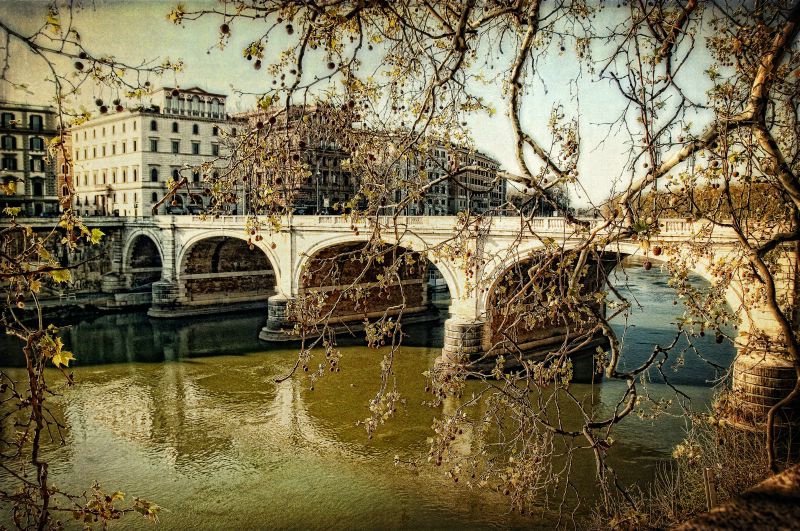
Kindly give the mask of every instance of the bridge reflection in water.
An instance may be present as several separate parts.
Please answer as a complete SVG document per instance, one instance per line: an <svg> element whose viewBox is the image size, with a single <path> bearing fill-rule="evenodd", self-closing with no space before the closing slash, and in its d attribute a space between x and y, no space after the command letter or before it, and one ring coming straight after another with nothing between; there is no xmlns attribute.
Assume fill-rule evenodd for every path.
<svg viewBox="0 0 800 531"><path fill-rule="evenodd" d="M256 338L265 316L248 314L163 320L137 313L106 315L78 322L66 335L77 356L75 373L78 384L53 400L54 411L66 422L67 445L50 451L52 479L61 487L82 490L95 478L105 487L152 499L167 509L160 516L163 529L206 527L211 523L220 528L265 527L393 528L398 527L478 528L547 526L555 523L549 512L530 520L508 512L508 498L494 492L474 491L445 477L441 469L424 465L409 468L392 466L395 454L408 461L425 457L432 418L459 405L451 399L440 409L425 406L423 371L429 369L442 346L441 325L423 324L410 327L408 340L419 346L403 347L396 358L398 385L407 405L369 441L357 421L367 416L367 404L377 387L380 353L356 344L343 347L342 372L317 381L313 393L304 376L275 385L274 378L286 374L296 358L296 349L266 344ZM625 361L635 366L648 356L654 342L669 343L675 328L669 324L683 309L674 305L663 275L635 268L617 285L637 297L644 309L634 312L625 344ZM658 459L666 458L682 436L682 419L665 417L654 423L631 417L615 429L615 449L609 457L625 481L648 482ZM679 388L693 398L691 407L702 412L711 396L707 382L716 376L715 370L688 351L684 366L670 374ZM587 404L594 404L600 414L614 408L625 386L618 382L605 381L596 385L573 384L571 391ZM594 492L593 467L589 451L576 455L574 484L584 495ZM730 365L734 349L707 336L697 343L704 356L721 365ZM649 389L656 398L675 396L654 374ZM466 434L458 445L465 450L475 446L474 435ZM565 421L580 421L565 404ZM469 381L467 395L481 384ZM11 353L12 347L4 342L0 350Z"/></svg>

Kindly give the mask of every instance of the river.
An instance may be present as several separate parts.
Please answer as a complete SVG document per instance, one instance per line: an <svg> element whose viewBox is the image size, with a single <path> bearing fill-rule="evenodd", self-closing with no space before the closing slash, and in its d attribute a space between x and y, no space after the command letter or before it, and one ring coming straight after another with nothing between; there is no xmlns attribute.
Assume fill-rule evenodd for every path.
<svg viewBox="0 0 800 531"><path fill-rule="evenodd" d="M407 405L370 440L356 422L368 416L367 403L377 390L379 354L356 343L342 348L342 372L321 378L312 390L303 376L275 384L294 364L297 349L283 345L268 345L256 339L264 316L232 314L193 319L151 320L142 313L103 315L75 323L65 334L67 345L76 352L75 386L64 390L54 407L65 422L66 445L48 447L51 479L61 488L82 491L96 480L105 488L153 500L162 506L159 529L342 528L469 528L552 527L552 515L545 513L524 517L509 511L508 497L455 483L424 460L432 419L442 411L421 404L426 399L423 375L441 348L441 324L415 325L397 360L398 385ZM625 360L632 366L650 354L654 343L669 343L682 305L674 306L664 273L633 266L615 285L634 296L642 307L633 312L624 343ZM648 482L657 461L668 457L683 435L684 419L666 416L653 421L631 416L617 428L610 459L626 481ZM716 376L714 370L690 352L671 380L692 398L692 409L704 411L713 393L708 382ZM624 387L621 382L606 381L572 386L575 394L596 401L601 408L612 409ZM730 364L734 349L707 336L696 343L704 356L722 365ZM576 460L576 485L586 493L592 492L593 471L590 456ZM20 354L4 339L0 365L19 366ZM656 375L648 386L654 396L675 397ZM125 528L154 528L134 515L119 524ZM420 466L393 466L395 454L405 461L419 460ZM7 522L9 511L2 511L0 522Z"/></svg>

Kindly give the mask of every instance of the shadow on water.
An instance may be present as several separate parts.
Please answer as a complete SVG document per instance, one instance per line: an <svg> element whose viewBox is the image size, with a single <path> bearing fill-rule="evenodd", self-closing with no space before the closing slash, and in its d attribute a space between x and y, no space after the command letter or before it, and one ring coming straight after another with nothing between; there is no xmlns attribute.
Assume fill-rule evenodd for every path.
<svg viewBox="0 0 800 531"><path fill-rule="evenodd" d="M299 341L283 343L267 343L259 339L258 335L265 322L265 317L258 313L227 313L222 316L201 316L189 318L155 319L148 317L143 311L134 313L118 313L94 315L76 319L63 325L61 334L66 348L79 354L74 363L75 367L113 363L130 363L134 362L153 363L183 359L223 355L244 355L249 353L297 348ZM442 348L443 332L440 322L411 324L405 327L404 345L409 346ZM0 341L0 366L24 367L21 343L11 336L1 336ZM358 346L366 344L360 336L340 335L338 341L341 346Z"/></svg>

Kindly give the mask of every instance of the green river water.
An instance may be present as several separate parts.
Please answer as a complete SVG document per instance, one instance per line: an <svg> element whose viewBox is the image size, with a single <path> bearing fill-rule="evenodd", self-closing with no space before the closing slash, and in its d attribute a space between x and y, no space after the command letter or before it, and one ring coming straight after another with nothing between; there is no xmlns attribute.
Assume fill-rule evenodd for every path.
<svg viewBox="0 0 800 531"><path fill-rule="evenodd" d="M304 376L274 383L294 365L297 350L290 345L267 345L256 338L265 316L233 314L194 319L152 320L142 313L104 315L75 323L64 335L79 359L75 364L76 386L64 390L53 409L65 420L66 445L47 449L51 478L61 488L82 491L96 480L108 491L116 490L155 501L164 508L156 525L130 515L116 525L122 529L250 529L273 528L317 529L553 527L553 515L545 512L527 518L511 512L506 496L454 482L424 460L432 421L443 409L425 406L424 373L441 350L441 323L413 326L396 362L398 385L407 405L370 440L356 422L368 416L367 403L377 390L380 354L356 343L342 348L342 372L321 378L312 392ZM644 307L634 313L625 341L626 360L631 366L650 354L653 343L670 341L681 306L675 306L662 274L633 268L624 288ZM617 428L610 459L626 481L647 482L652 476L655 462L668 456L683 434L684 420L666 417L653 421L630 417ZM685 366L672 377L692 399L692 408L703 411L710 399L714 370L689 354ZM607 410L615 405L624 386L620 382L573 385L575 393ZM593 491L593 462L589 453L576 459L574 475L576 486L590 499ZM734 350L707 337L699 343L705 357L723 365L729 364ZM2 341L0 365L17 366L21 358L13 345ZM649 387L655 396L673 396L656 377ZM419 460L420 466L393 466L395 454L405 461ZM7 522L8 510L1 511L0 522Z"/></svg>

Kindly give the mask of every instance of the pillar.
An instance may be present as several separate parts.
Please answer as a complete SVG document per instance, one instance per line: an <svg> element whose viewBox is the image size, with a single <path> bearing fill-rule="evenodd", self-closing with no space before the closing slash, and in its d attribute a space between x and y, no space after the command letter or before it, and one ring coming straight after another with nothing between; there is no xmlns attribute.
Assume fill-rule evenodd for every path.
<svg viewBox="0 0 800 531"><path fill-rule="evenodd" d="M758 296L757 284L752 283L747 290L743 281L732 288L742 303L742 317L736 342L737 356L733 365L732 400L730 416L734 422L748 426L764 427L769 410L791 392L797 381L797 369L786 348L782 330L772 313ZM781 269L774 274L776 289L779 300L785 298L789 304L796 304L797 270L793 256L788 253L778 258ZM784 408L775 416L775 424L788 434L789 428L796 434L800 432L800 403L796 402Z"/></svg>
<svg viewBox="0 0 800 531"><path fill-rule="evenodd" d="M468 358L473 356L478 355L482 352L482 341L485 324L483 321L476 319L469 319L461 317L451 317L444 322L444 342L442 354L443 361L455 361L464 357Z"/></svg>
<svg viewBox="0 0 800 531"><path fill-rule="evenodd" d="M262 329L259 335L259 338L266 341L290 341L298 338L291 334L294 327L294 322L291 317L290 312L290 302L294 299L283 294L272 295L268 300L267 319L266 325Z"/></svg>
<svg viewBox="0 0 800 531"><path fill-rule="evenodd" d="M101 292L111 294L120 292L129 288L128 283L124 275L116 272L109 272L101 277Z"/></svg>
<svg viewBox="0 0 800 531"><path fill-rule="evenodd" d="M179 284L173 280L161 280L152 284L152 305L147 314L152 317L172 317L175 310L178 306L178 301L180 294Z"/></svg>
<svg viewBox="0 0 800 531"><path fill-rule="evenodd" d="M100 280L100 288L103 293L116 293L126 290L129 286L124 272L127 264L124 263L123 249L124 241L127 237L125 230L119 233L113 233L109 236L110 240L108 251L110 260L110 271L102 276Z"/></svg>
<svg viewBox="0 0 800 531"><path fill-rule="evenodd" d="M733 415L735 421L748 425L761 426L765 424L769 410L792 391L797 379L796 370L793 363L786 354L786 349L781 343L761 340L751 339L748 346L741 348L733 367L733 387L735 405ZM776 426L800 425L799 409L796 404L783 409L776 417Z"/></svg>

